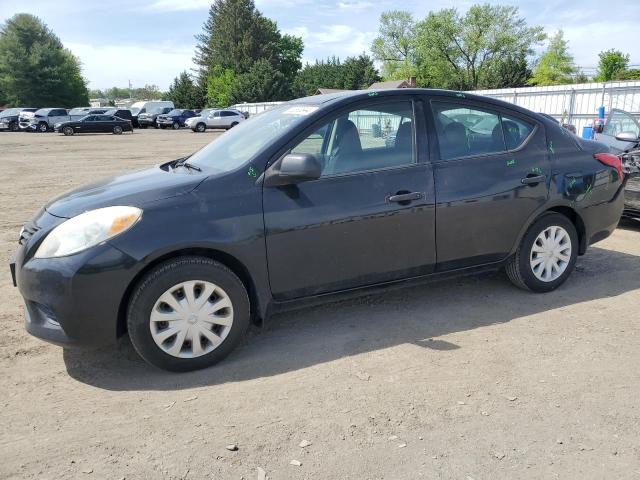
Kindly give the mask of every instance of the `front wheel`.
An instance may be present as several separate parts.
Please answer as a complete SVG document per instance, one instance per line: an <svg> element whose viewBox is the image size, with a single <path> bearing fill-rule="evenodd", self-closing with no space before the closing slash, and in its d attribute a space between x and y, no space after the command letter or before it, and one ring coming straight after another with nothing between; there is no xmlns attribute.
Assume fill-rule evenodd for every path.
<svg viewBox="0 0 640 480"><path fill-rule="evenodd" d="M74 134L74 131L72 127L67 126L65 127L64 127L62 131L65 136L70 136Z"/></svg>
<svg viewBox="0 0 640 480"><path fill-rule="evenodd" d="M206 125L203 123L198 123L195 128L194 131L201 133L203 133L206 129Z"/></svg>
<svg viewBox="0 0 640 480"><path fill-rule="evenodd" d="M113 127L113 134L117 135L122 134L123 130L121 126L117 125Z"/></svg>
<svg viewBox="0 0 640 480"><path fill-rule="evenodd" d="M240 342L249 324L250 308L246 289L236 275L223 265L207 257L181 257L161 264L146 275L134 290L127 312L128 333L137 352L149 363L166 370L183 372L208 367L225 358Z"/></svg>
<svg viewBox="0 0 640 480"><path fill-rule="evenodd" d="M20 128L18 122L14 122L16 121L9 123L9 130L13 132L18 132Z"/></svg>
<svg viewBox="0 0 640 480"><path fill-rule="evenodd" d="M38 131L42 133L46 133L47 132L49 128L48 124L44 122L40 122L38 125Z"/></svg>
<svg viewBox="0 0 640 480"><path fill-rule="evenodd" d="M544 215L534 222L524 236L517 250L506 266L506 272L511 281L518 287L538 293L552 291L564 283L574 269L579 247L578 236L574 225L566 216L556 213L550 213Z"/></svg>
<svg viewBox="0 0 640 480"><path fill-rule="evenodd" d="M175 131L176 130L180 129L180 125L179 122L175 121L176 122L173 122L172 127Z"/></svg>

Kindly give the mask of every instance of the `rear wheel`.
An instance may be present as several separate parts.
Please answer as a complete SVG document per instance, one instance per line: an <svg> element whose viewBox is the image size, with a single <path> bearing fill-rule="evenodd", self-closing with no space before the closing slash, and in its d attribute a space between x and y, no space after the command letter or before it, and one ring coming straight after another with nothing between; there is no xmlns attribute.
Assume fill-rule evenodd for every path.
<svg viewBox="0 0 640 480"><path fill-rule="evenodd" d="M237 276L222 264L205 257L182 257L165 262L154 269L145 276L135 289L127 310L128 332L136 351L148 362L160 368L172 371L188 371L208 367L225 358L240 342L249 324L250 310L248 295L244 286Z"/></svg>
<svg viewBox="0 0 640 480"><path fill-rule="evenodd" d="M507 274L512 282L518 287L536 292L547 292L555 289L565 282L574 268L578 252L578 236L574 225L566 216L556 213L550 213L544 215L534 222L524 236L515 254L509 261L506 267Z"/></svg>
<svg viewBox="0 0 640 480"><path fill-rule="evenodd" d="M122 134L123 130L121 126L117 125L113 127L113 134L120 135L118 134Z"/></svg>
<svg viewBox="0 0 640 480"><path fill-rule="evenodd" d="M139 125L139 128L142 129L147 129L148 126L146 125Z"/></svg>
<svg viewBox="0 0 640 480"><path fill-rule="evenodd" d="M74 131L72 127L68 126L65 126L62 131L65 136L70 136L74 134Z"/></svg>
<svg viewBox="0 0 640 480"><path fill-rule="evenodd" d="M194 131L201 133L205 131L206 130L206 126L203 122L197 124Z"/></svg>

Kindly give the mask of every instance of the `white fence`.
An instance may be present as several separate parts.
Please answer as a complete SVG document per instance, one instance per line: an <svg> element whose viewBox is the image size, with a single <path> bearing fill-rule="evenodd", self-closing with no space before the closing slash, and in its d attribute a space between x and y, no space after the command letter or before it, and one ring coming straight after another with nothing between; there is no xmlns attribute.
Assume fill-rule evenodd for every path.
<svg viewBox="0 0 640 480"><path fill-rule="evenodd" d="M605 106L605 116L613 109L621 109L636 115L640 116L640 81L592 83L539 87L528 87L518 88L474 91L469 93L480 94L512 103L534 111L548 114L559 120L576 126L578 135L580 135L584 126L590 125L597 116L597 111L600 106Z"/></svg>
<svg viewBox="0 0 640 480"><path fill-rule="evenodd" d="M530 87L474 91L470 93L488 96L512 103L534 111L548 114L559 120L576 126L578 135L580 135L584 126L590 125L597 116L597 111L600 106L604 106L606 115L614 108L624 110L640 117L640 81L627 81L625 82L590 83L540 87ZM263 103L248 103L238 104L231 107L253 115L266 110L283 102L265 102Z"/></svg>

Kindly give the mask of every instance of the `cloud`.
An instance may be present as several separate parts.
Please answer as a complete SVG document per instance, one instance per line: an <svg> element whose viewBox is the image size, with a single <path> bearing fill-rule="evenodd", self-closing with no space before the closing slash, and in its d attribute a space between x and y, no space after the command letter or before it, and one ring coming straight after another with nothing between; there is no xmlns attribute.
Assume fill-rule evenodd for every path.
<svg viewBox="0 0 640 480"><path fill-rule="evenodd" d="M344 2L340 0L337 4L338 8L342 10L357 11L355 12L363 11L369 9L373 7L373 3L366 1L348 1Z"/></svg>
<svg viewBox="0 0 640 480"><path fill-rule="evenodd" d="M166 90L178 73L184 70L190 71L194 66L192 60L194 51L191 45L177 47L170 45L156 45L147 47L136 45L112 45L96 46L80 43L64 42L65 46L71 50L81 60L84 77L89 80L89 88L107 88L113 86L126 86L130 80L134 87L141 87L147 84L154 84L159 86L162 90Z"/></svg>
<svg viewBox="0 0 640 480"><path fill-rule="evenodd" d="M333 55L341 56L356 55L368 51L372 41L375 36L374 32L363 32L347 25L337 24L324 27L319 30L312 31L307 27L303 26L290 29L285 32L301 37L305 45L305 57L309 58L315 55L315 58L321 59Z"/></svg>

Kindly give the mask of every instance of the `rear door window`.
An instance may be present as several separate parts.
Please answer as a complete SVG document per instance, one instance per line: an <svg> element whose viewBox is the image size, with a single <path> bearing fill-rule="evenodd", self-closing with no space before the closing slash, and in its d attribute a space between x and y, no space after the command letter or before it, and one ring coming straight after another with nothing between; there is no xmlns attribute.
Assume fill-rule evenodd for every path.
<svg viewBox="0 0 640 480"><path fill-rule="evenodd" d="M433 101L432 106L441 159L445 160L464 157L499 153L519 148L526 140L533 131L533 125L518 118L502 114L498 111L461 103Z"/></svg>

